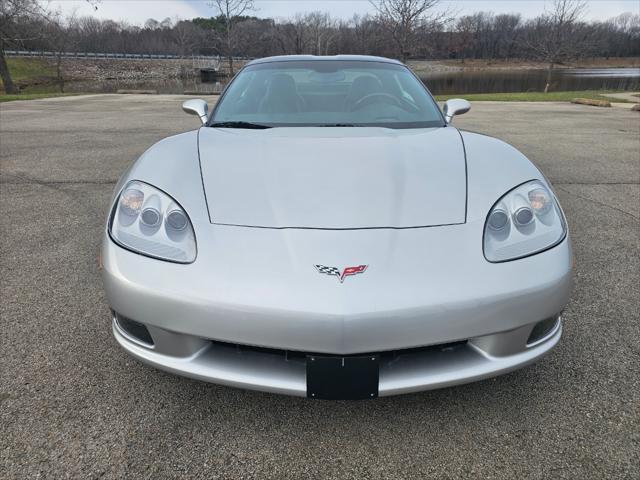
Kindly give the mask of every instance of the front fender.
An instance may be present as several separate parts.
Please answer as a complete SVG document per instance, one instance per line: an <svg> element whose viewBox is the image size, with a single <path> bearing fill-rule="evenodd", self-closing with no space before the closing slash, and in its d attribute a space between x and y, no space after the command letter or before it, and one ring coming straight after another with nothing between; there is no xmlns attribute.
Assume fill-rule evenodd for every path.
<svg viewBox="0 0 640 480"><path fill-rule="evenodd" d="M110 210L117 196L128 182L134 180L140 180L156 187L173 197L187 211L195 230L202 221L207 226L209 222L207 208L200 170L198 151L198 141L199 129L166 138L156 143L143 153L121 177L115 187L110 204Z"/></svg>
<svg viewBox="0 0 640 480"><path fill-rule="evenodd" d="M490 210L498 199L515 187L527 181L536 179L548 185L544 175L520 152L512 146L498 139L480 134L468 132L461 132L465 148L467 164L468 187L467 208L467 222L484 221Z"/></svg>

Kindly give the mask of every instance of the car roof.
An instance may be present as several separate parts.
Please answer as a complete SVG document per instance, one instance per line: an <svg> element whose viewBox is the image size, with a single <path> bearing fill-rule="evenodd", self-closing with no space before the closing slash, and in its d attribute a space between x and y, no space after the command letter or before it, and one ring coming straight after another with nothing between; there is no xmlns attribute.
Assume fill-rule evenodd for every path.
<svg viewBox="0 0 640 480"><path fill-rule="evenodd" d="M246 64L247 66L256 64L276 62L305 61L363 61L403 65L400 61L383 57L360 55L341 55L327 56L305 55L283 55L281 56L274 56L257 59L251 61Z"/></svg>

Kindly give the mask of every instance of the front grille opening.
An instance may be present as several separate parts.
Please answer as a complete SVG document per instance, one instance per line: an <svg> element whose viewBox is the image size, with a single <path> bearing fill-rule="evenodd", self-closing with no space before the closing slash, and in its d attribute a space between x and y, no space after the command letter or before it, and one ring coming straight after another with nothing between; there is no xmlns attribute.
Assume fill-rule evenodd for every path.
<svg viewBox="0 0 640 480"><path fill-rule="evenodd" d="M538 322L534 327L527 341L527 345L535 344L549 335L555 328L560 318L559 314L548 319Z"/></svg>
<svg viewBox="0 0 640 480"><path fill-rule="evenodd" d="M467 340L423 347L412 348L380 352L372 352L349 355L334 355L323 353L285 350L229 343L211 340L211 342L214 346L227 347L232 347L239 353L248 352L269 354L284 358L289 361L305 363L308 356L316 355L325 357L330 356L342 358L343 357L356 357L370 355L380 355L383 360L389 361L404 355L410 355L437 351L448 352L460 349L467 346Z"/></svg>
<svg viewBox="0 0 640 480"><path fill-rule="evenodd" d="M146 326L140 323L116 313L115 317L119 327L134 339L149 346L153 346L154 344L153 340Z"/></svg>

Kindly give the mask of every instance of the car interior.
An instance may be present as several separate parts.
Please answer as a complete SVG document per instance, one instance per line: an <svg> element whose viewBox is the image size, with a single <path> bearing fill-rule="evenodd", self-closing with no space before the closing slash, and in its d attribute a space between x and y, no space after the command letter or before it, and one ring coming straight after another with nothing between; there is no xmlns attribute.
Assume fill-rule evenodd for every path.
<svg viewBox="0 0 640 480"><path fill-rule="evenodd" d="M402 66L379 64L372 62L362 62L358 65L346 68L338 64L347 62L326 62L334 64L317 66L318 62L312 67L308 65L266 64L247 68L236 77L223 96L215 113L215 121L242 121L301 124L312 123L329 124L347 122L352 123L409 122L440 121L441 117L437 106L420 81Z"/></svg>

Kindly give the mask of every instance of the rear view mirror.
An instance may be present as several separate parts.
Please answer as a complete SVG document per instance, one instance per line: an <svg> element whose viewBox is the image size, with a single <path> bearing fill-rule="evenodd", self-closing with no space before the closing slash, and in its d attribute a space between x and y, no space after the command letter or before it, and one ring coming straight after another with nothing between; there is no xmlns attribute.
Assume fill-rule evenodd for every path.
<svg viewBox="0 0 640 480"><path fill-rule="evenodd" d="M207 122L208 112L208 105L204 100L200 99L193 99L185 101L182 105L183 111L189 114L197 115L200 119L203 125Z"/></svg>
<svg viewBox="0 0 640 480"><path fill-rule="evenodd" d="M447 124L450 124L454 116L463 114L468 112L471 108L471 104L467 100L461 99L451 99L446 101L444 105L444 113Z"/></svg>

